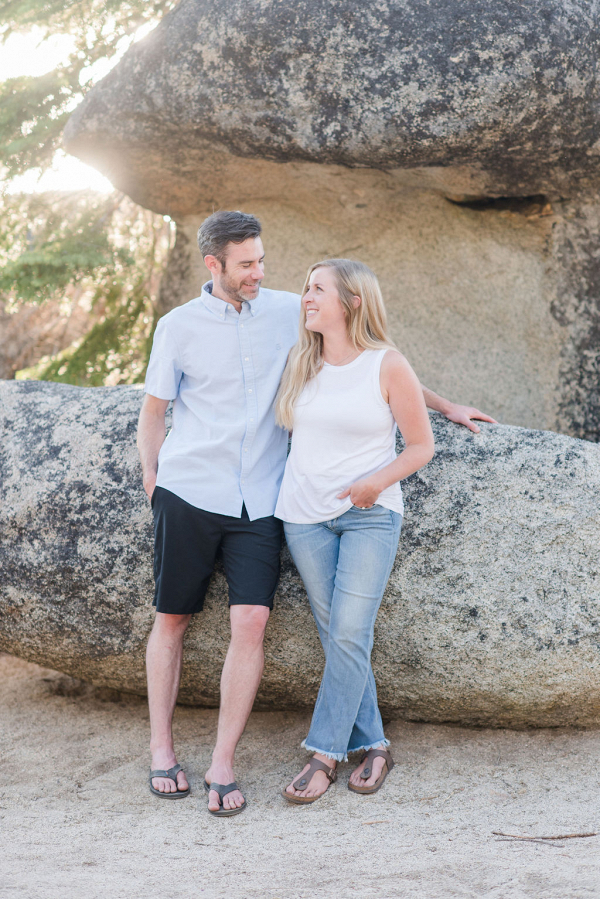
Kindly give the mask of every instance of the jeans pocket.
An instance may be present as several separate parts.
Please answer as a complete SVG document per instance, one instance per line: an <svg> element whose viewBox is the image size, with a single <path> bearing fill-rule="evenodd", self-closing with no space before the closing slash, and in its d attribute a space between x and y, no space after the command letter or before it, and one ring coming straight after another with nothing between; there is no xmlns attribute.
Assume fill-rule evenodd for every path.
<svg viewBox="0 0 600 899"><path fill-rule="evenodd" d="M390 509L389 512L391 521L393 526L401 531L403 520L403 516L402 514Z"/></svg>

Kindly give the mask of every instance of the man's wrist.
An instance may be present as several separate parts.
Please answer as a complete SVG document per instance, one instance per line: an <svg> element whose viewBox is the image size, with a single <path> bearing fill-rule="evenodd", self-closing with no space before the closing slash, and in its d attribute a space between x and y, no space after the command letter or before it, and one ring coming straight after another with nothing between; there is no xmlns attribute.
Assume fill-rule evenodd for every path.
<svg viewBox="0 0 600 899"><path fill-rule="evenodd" d="M157 478L157 470L150 470L144 471L142 472L143 476L143 480L144 484L150 482L155 482Z"/></svg>

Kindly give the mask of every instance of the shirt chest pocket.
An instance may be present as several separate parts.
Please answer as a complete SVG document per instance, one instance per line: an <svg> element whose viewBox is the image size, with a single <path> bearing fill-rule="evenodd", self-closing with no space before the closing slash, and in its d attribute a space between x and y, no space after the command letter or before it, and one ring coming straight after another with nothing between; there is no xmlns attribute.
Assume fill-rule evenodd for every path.
<svg viewBox="0 0 600 899"><path fill-rule="evenodd" d="M276 336L266 340L260 340L260 348L254 348L249 360L244 360L246 366L250 366L256 378L262 381L275 379L278 384L286 362L289 350L280 336Z"/></svg>
<svg viewBox="0 0 600 899"><path fill-rule="evenodd" d="M188 387L202 391L211 391L219 395L225 395L239 391L239 386L243 377L242 366L237 348L233 349L222 347L220 352L215 348L208 348L204 347L195 352L188 350L184 358L183 375Z"/></svg>

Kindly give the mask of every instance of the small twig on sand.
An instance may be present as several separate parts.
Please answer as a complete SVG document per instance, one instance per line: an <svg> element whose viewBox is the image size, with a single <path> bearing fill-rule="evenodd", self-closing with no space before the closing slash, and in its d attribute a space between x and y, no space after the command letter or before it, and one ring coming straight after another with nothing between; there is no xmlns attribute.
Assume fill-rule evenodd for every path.
<svg viewBox="0 0 600 899"><path fill-rule="evenodd" d="M382 824L386 823L390 823L390 821L388 820L374 820L370 821L362 822L363 826L366 825Z"/></svg>
<svg viewBox="0 0 600 899"><path fill-rule="evenodd" d="M552 836L534 836L510 834L499 832L492 832L494 835L507 838L526 841L541 841L545 840L549 841L569 839L594 837L598 835L598 832L575 833Z"/></svg>
<svg viewBox="0 0 600 899"><path fill-rule="evenodd" d="M518 842L527 842L545 846L548 848L564 848L564 844L557 842L538 839L531 837L526 838L518 837L499 837L495 842L509 842L513 843Z"/></svg>

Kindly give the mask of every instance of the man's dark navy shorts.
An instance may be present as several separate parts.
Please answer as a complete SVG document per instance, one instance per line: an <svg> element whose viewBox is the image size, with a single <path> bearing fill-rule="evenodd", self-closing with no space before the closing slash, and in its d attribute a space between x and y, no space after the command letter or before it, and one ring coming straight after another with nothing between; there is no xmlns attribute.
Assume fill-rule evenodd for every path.
<svg viewBox="0 0 600 899"><path fill-rule="evenodd" d="M282 523L272 516L250 521L244 505L241 518L209 512L195 507L164 488L156 487L152 497L155 539L154 563L155 591L154 604L158 612L170 614L193 614L201 611L211 575L217 558L221 558L229 589L229 604L262 605L271 608L279 576L282 535Z"/></svg>

